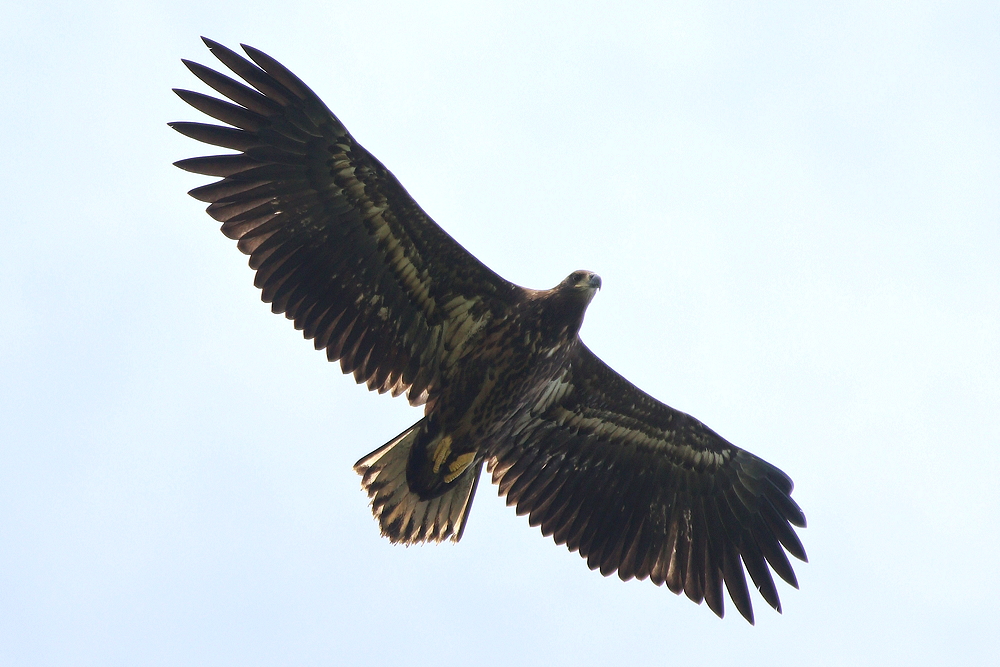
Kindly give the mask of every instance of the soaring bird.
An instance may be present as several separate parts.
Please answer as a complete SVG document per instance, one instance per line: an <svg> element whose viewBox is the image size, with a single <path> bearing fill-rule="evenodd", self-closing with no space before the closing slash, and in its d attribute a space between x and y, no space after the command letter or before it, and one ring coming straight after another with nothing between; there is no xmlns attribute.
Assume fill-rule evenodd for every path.
<svg viewBox="0 0 1000 667"><path fill-rule="evenodd" d="M226 125L180 122L170 124L183 135L234 153L180 160L180 169L222 179L190 191L248 258L264 300L359 382L425 407L421 420L355 464L383 535L398 544L461 539L484 464L508 505L603 574L648 579L724 615L723 583L738 611L753 624L753 614L744 569L767 604L781 610L771 570L792 586L798 586L786 552L805 562L806 553L792 526L805 527L805 515L791 498L792 480L776 467L728 442L701 422L647 395L601 361L578 337L585 311L602 284L595 272L577 269L551 290L526 289L505 280L464 249L422 210L396 178L358 143L312 90L269 55L244 45L248 58L205 38L209 50L243 82L196 63L183 61L194 75L229 101L186 90L175 90L186 103Z"/></svg>

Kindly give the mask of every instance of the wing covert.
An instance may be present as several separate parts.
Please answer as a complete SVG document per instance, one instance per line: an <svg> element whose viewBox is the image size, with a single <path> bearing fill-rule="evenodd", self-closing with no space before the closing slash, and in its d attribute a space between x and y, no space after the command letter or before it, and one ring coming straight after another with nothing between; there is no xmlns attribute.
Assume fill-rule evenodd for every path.
<svg viewBox="0 0 1000 667"><path fill-rule="evenodd" d="M785 551L806 561L804 549L791 526L805 527L805 517L791 497L792 482L780 469L729 443L697 420L650 397L616 373L581 343L565 372L541 392L539 399L517 416L510 437L494 446L488 466L501 495L545 534L586 558L589 566L607 575L617 571L622 580L648 578L699 603L704 599L716 615L723 616L723 583L740 613L753 624L753 615L744 569L764 599L780 613L780 603L770 569L794 587L798 585Z"/></svg>
<svg viewBox="0 0 1000 667"><path fill-rule="evenodd" d="M204 39L215 56L247 84L195 63L184 61L191 72L229 101L185 90L174 91L188 104L231 127L197 123L170 123L184 135L237 153L180 160L176 165L188 171L222 178L217 182L191 190L190 195L210 204L207 211L249 257L262 298L277 313L284 313L331 361L340 360L343 370L379 392L407 393L412 404L423 403L439 372L455 358L465 341L489 321L504 316L522 291L487 268L432 221L377 158L362 148L316 95L291 72L264 53L244 45L250 61L213 41Z"/></svg>

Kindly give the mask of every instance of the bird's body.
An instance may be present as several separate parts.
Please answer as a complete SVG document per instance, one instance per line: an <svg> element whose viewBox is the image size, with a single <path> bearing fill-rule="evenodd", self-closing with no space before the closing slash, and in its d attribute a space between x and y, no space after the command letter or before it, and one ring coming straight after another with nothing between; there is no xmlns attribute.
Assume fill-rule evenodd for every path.
<svg viewBox="0 0 1000 667"><path fill-rule="evenodd" d="M412 444L407 452L406 485L421 501L432 501L454 489L457 496L463 493L465 477L478 477L485 456L507 440L515 427L529 417L530 409L546 404L552 394L544 391L559 380L580 342L577 335L587 305L600 285L600 279L591 272L577 271L551 291L523 290L507 315L478 328L470 326L452 363L445 366L433 390L429 392L425 409L426 417L412 434ZM377 515L383 519L383 530L391 540L409 542L438 535L426 514L423 523L412 520L409 512L418 510L405 505L388 520L396 505L383 508L382 497L369 488ZM357 467L365 475L372 466L363 459ZM455 540L460 536L466 513L454 533ZM396 454L402 456L405 446Z"/></svg>
<svg viewBox="0 0 1000 667"><path fill-rule="evenodd" d="M180 161L180 168L223 179L192 191L250 258L262 296L355 379L380 392L405 393L412 404L425 406L423 419L356 464L384 535L398 543L460 539L484 464L511 506L605 574L651 579L708 606L721 616L723 582L740 612L753 622L744 566L768 604L781 611L768 566L791 585L797 584L784 550L805 561L805 553L791 525L805 526L804 514L790 497L792 481L777 468L724 440L697 420L646 395L599 360L578 338L584 314L602 281L591 271L575 271L552 290L528 290L502 279L467 252L426 215L382 164L361 147L312 91L270 56L246 46L250 61L207 39L214 54L252 88L195 63L185 62L198 77L236 104L188 91L176 91L189 104L232 127L187 123L171 124L184 135L238 152Z"/></svg>

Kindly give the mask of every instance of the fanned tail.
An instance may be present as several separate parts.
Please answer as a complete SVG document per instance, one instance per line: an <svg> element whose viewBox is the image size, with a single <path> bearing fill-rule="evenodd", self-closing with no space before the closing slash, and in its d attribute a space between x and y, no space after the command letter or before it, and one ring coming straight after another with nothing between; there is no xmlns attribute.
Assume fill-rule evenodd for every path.
<svg viewBox="0 0 1000 667"><path fill-rule="evenodd" d="M422 501L418 495L410 490L407 481L407 465L411 449L426 426L427 419L424 418L385 445L358 461L353 468L362 476L362 486L369 495L373 514L380 524L382 534L392 542L408 544L427 541L439 542L449 538L455 542L461 539L478 482L482 466L481 462L466 469L441 496Z"/></svg>

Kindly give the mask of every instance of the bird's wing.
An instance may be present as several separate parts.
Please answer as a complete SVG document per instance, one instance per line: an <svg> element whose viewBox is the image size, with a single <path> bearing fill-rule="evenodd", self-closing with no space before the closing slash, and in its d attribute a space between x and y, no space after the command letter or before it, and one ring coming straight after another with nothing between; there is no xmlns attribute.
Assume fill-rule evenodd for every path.
<svg viewBox="0 0 1000 667"><path fill-rule="evenodd" d="M791 525L805 527L805 515L791 498L792 482L780 469L732 445L697 420L650 397L623 378L580 343L563 374L543 388L538 398L515 417L511 436L493 446L487 462L502 495L546 535L586 558L589 566L607 575L616 571L623 580L646 577L700 603L703 598L716 614L723 616L723 582L739 612L753 624L753 614L743 567L766 601L780 612L780 601L767 564L784 580L797 588L796 577L782 548L803 561L807 556Z"/></svg>
<svg viewBox="0 0 1000 667"><path fill-rule="evenodd" d="M183 61L196 76L233 103L190 91L175 91L188 104L231 127L187 122L170 124L177 131L205 143L234 150L235 154L192 158L175 163L182 169L223 179L189 192L195 198L210 203L207 211L248 256L264 301L270 302L274 313L284 313L315 345L371 389L399 394L406 390L413 404L423 403L439 372L457 357L464 342L492 320L504 316L522 289L498 276L443 231L418 205L380 162L357 143L316 94L281 64L258 50L244 46L249 60L210 40L204 40L216 57L250 86L193 62Z"/></svg>

